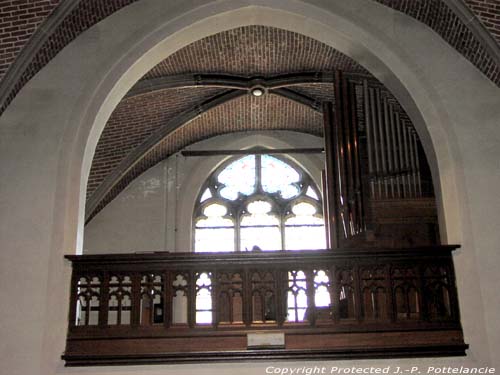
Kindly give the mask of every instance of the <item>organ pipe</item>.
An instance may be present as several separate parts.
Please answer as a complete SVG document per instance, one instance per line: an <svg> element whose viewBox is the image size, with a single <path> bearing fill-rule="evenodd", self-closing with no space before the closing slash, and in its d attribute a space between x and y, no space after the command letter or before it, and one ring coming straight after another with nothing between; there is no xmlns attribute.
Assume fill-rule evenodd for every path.
<svg viewBox="0 0 500 375"><path fill-rule="evenodd" d="M384 129L385 127L383 123L383 111L380 93L380 88L375 91L376 97L378 128L380 144L381 173L382 182L384 187L383 197L387 199L388 193L388 184L386 176L387 176L386 157L386 148L385 146L386 142L384 134Z"/></svg>
<svg viewBox="0 0 500 375"><path fill-rule="evenodd" d="M384 128L385 132L384 137L386 139L387 149L387 168L389 176L389 181L391 196L393 198L395 197L394 180L393 172L392 153L392 144L390 130L391 123L390 119L390 115L387 100L385 97L383 101L384 117Z"/></svg>
<svg viewBox="0 0 500 375"><path fill-rule="evenodd" d="M412 185L412 193L413 197L417 197L417 190L416 185L417 187L416 177L415 158L413 142L412 135L412 131L409 126L408 128L407 126L408 137L408 141L410 160L411 177Z"/></svg>
<svg viewBox="0 0 500 375"><path fill-rule="evenodd" d="M334 109L331 102L323 104L324 119L325 149L326 170L325 187L327 202L325 210L329 214L327 223L329 236L328 241L332 248L340 247L342 239L350 239L363 230L363 213L361 187L361 179L358 150L357 115L355 86L342 76L341 71L336 71L334 84L335 104Z"/></svg>
<svg viewBox="0 0 500 375"><path fill-rule="evenodd" d="M327 242L332 249L339 247L339 240L338 219L340 215L339 211L338 192L338 187L337 183L338 179L336 159L337 159L337 151L333 128L333 105L329 102L325 102L323 105L324 129L325 149L325 178L324 189L325 187L324 198L326 201L326 211L325 213L328 238Z"/></svg>
<svg viewBox="0 0 500 375"><path fill-rule="evenodd" d="M413 138L415 157L415 163L417 179L417 192L419 197L423 196L422 195L421 182L419 157L417 140L417 136L416 131L412 133Z"/></svg>
<svg viewBox="0 0 500 375"><path fill-rule="evenodd" d="M336 70L335 75L334 90L335 98L335 109L334 114L335 118L334 129L334 134L335 140L338 150L338 156L337 158L339 179L340 213L340 224L344 234L344 238L348 238L349 234L349 226L348 201L347 162L346 158L347 150L347 140L345 135L347 130L346 123L346 102L349 98L345 98L342 88L344 86L340 71Z"/></svg>
<svg viewBox="0 0 500 375"><path fill-rule="evenodd" d="M400 116L397 112L396 115L396 121L397 137L397 141L399 157L400 175L402 184L402 188L403 198L407 198L408 195L406 189L406 178L404 172L405 167L404 156L404 152L402 138L402 124Z"/></svg>
<svg viewBox="0 0 500 375"><path fill-rule="evenodd" d="M407 184L407 189L408 197L411 197L412 194L411 191L410 167L409 156L407 130L406 122L403 118L402 123L402 133L403 139L404 161L404 174L406 178Z"/></svg>
<svg viewBox="0 0 500 375"><path fill-rule="evenodd" d="M400 179L399 173L400 171L399 166L399 162L397 152L397 144L396 131L395 114L394 109L392 105L389 106L390 114L391 135L393 154L394 172L396 183L396 194L397 198L401 198Z"/></svg>
<svg viewBox="0 0 500 375"><path fill-rule="evenodd" d="M353 155L354 171L354 194L355 206L354 213L355 211L354 221L356 225L355 229L356 233L363 231L365 223L364 222L364 213L362 191L361 173L359 151L358 121L357 115L356 96L356 85L351 83L350 88L351 118L352 124L352 143L351 141Z"/></svg>
<svg viewBox="0 0 500 375"><path fill-rule="evenodd" d="M366 79L363 82L364 114L365 118L365 125L367 137L368 162L369 170L369 178L371 197L375 197L374 167L373 154L373 139L371 118L371 114L369 94L368 83Z"/></svg>
<svg viewBox="0 0 500 375"><path fill-rule="evenodd" d="M377 197L380 198L382 193L380 181L380 169L381 171L380 165L379 146L378 131L377 116L376 112L377 108L375 104L375 96L374 89L369 89L370 99L371 114L373 131L373 141L375 157L375 181L377 189L376 188L377 193Z"/></svg>
<svg viewBox="0 0 500 375"><path fill-rule="evenodd" d="M419 165L418 136L403 110L391 98L390 94L368 80L362 80L363 112L365 123L368 163L369 183L369 191L372 199L400 199L422 197L421 179ZM346 166L355 165L352 159L355 155L348 152L342 160ZM346 169L346 178L352 187L356 186L356 181L352 181L353 171ZM349 200L352 201L352 194L356 195L357 188L348 191ZM347 146L352 148L354 144L352 138ZM346 130L345 136L349 138L351 134ZM352 95L351 102L355 101L356 97ZM359 214L359 210L353 211L354 215ZM346 90L343 95L348 95Z"/></svg>

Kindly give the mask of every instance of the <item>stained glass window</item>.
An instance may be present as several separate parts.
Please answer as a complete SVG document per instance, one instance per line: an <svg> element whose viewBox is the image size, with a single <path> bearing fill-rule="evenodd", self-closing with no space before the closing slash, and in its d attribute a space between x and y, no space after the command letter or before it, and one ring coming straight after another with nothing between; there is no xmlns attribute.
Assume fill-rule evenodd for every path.
<svg viewBox="0 0 500 375"><path fill-rule="evenodd" d="M235 250L234 245L234 237L235 233L233 220L227 217L227 207L221 204L213 203L203 207L203 215L196 221L195 240L195 252L230 252Z"/></svg>
<svg viewBox="0 0 500 375"><path fill-rule="evenodd" d="M276 158L269 155L262 155L261 160L261 169L262 189L268 193L274 193L279 192L282 198L287 199L293 198L300 193L300 189L298 185L296 185L300 180L300 176L298 172L288 164Z"/></svg>
<svg viewBox="0 0 500 375"><path fill-rule="evenodd" d="M219 183L223 184L223 187L220 192L221 197L231 200L234 200L238 198L238 193L249 196L255 189L256 173L255 156L253 155L249 155L237 160L229 165L219 173L217 179Z"/></svg>
<svg viewBox="0 0 500 375"><path fill-rule="evenodd" d="M292 212L294 215L286 219L285 224L285 240L286 238L285 248L289 250L314 249L324 249L326 245L325 231L323 218L317 215L317 208L313 203L307 202L301 202L296 204L292 208Z"/></svg>
<svg viewBox="0 0 500 375"><path fill-rule="evenodd" d="M194 222L194 248L196 252L259 251L325 249L326 238L319 191L311 179L305 172L288 160L270 155L248 155L230 161L214 172L201 190L195 211Z"/></svg>

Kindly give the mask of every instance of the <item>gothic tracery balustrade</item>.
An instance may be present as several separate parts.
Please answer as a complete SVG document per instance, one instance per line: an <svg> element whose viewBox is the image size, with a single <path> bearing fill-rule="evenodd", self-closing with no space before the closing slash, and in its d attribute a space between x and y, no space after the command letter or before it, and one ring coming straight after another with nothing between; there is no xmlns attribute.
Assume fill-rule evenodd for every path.
<svg viewBox="0 0 500 375"><path fill-rule="evenodd" d="M209 351L217 350L218 357L237 352L242 356L258 356L264 352L248 350L246 343L247 334L253 332L280 333L286 336L285 349L273 349L269 355L297 350L320 350L327 357L364 346L367 353L392 352L405 349L414 354L431 347L441 354L457 355L464 351L451 253L456 246L436 246L424 248L404 249L371 249L222 253L165 253L67 256L73 263L73 271L68 340L64 358L69 365L129 363L132 357L160 361L176 361L181 353L189 360L200 360Z"/></svg>

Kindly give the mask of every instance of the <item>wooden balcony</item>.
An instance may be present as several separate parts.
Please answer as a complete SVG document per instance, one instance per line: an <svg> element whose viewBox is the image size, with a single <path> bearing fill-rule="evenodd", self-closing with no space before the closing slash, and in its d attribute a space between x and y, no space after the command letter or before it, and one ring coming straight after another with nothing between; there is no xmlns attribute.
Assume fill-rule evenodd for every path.
<svg viewBox="0 0 500 375"><path fill-rule="evenodd" d="M68 366L154 363L173 363L251 359L311 359L437 356L464 355L467 347L463 340L451 252L459 246L436 246L407 249L350 249L330 251L297 251L229 253L166 253L66 256L73 263L69 321L66 351L62 357Z"/></svg>

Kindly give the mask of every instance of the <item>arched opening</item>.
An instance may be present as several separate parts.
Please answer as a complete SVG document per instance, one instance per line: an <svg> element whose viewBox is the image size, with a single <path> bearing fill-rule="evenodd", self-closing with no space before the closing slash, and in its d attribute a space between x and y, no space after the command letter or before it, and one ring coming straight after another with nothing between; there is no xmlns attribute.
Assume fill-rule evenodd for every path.
<svg viewBox="0 0 500 375"><path fill-rule="evenodd" d="M100 275L104 285L116 271L112 260L122 259L121 276L133 279L130 333L122 333L98 320L96 324L113 336L116 345L146 330L167 334L162 360L169 361L178 353L172 343L179 342L196 361L199 344L212 339L218 329L222 356L241 348L250 330L264 327L270 334L303 337L302 344L279 344L285 349L314 350L316 339L324 341L323 356L337 353L336 341L329 336L342 324L370 335L364 350L376 354L381 350L378 338L370 330L371 324L386 333L396 347L417 353L424 348L422 333L432 326L441 344L457 355L466 345L449 343L450 337L457 342L461 334L454 289L451 293L449 319L428 314L429 302L422 288L429 282L419 268L434 265L425 255L429 252L439 255L449 271L445 282L452 283L449 248L433 246L438 244L437 215L429 166L410 118L388 89L355 62L334 49L305 36L278 28L250 25L215 34L182 48L147 73L113 112L98 144L89 179L85 255L80 258L71 257L78 276L86 278L93 266L81 267L97 253L107 274ZM87 335L85 344L106 350L105 343L97 343L89 327L71 326L65 358L71 364L78 356L77 342ZM300 155L323 173L321 190L310 174L291 159L292 155ZM264 138L279 138L294 146L282 149L263 147ZM401 325L416 337L408 349L407 337L399 341L394 335ZM297 53L296 43L313 52L306 58ZM158 289L143 287L147 280L158 278ZM213 57L209 53L224 40L228 44ZM112 310L101 307L98 314L103 322ZM251 129L254 133L253 143L241 148ZM212 159L209 168L199 168L199 162ZM114 361L123 361L129 353L120 352ZM186 342L194 334L200 341L194 345ZM129 261L109 253L126 253ZM240 142L240 148L228 148L229 144ZM319 71L325 65L336 72ZM141 285L140 300L134 292ZM146 344L139 356L151 349ZM388 255L401 259L396 264ZM191 231L182 228L187 221Z"/></svg>
<svg viewBox="0 0 500 375"><path fill-rule="evenodd" d="M2 124L19 124L20 120L14 113L27 113L22 108L28 108L28 102L32 110L37 113L37 124L45 124L50 134L54 133L53 141L58 143L62 139L69 140L62 149L59 160L66 160L60 164L52 158L48 160L41 155L50 155L47 149L59 149L39 139L28 142L20 140L17 135L11 135L12 127L9 125L6 139L13 143L2 150L2 159L9 170L19 162L34 160L44 161L37 165L37 171L29 168L23 170L24 175L19 177L37 185L46 186L51 191L60 193L56 204L52 194L42 193L36 196L39 206L23 200L26 191L9 185L2 187L2 196L7 197L10 202L6 209L16 206L17 210L7 210L16 213L16 219L11 217L3 227L6 232L5 240L16 245L20 249L25 249L26 254L33 254L28 249L40 248L46 261L41 263L50 265L50 274L40 266L33 265L32 272L47 282L50 293L44 288L39 295L49 294L54 301L49 306L60 306L61 298L65 293L67 287L56 287L60 282L62 266L59 259L62 252L75 247L78 230L82 230L83 224L82 215L78 216L78 208L84 198L78 199L85 184L76 184L69 181L82 181L82 170L88 171L89 159L96 141L96 136L115 104L134 80L148 69L135 65L136 72L129 71L125 78L118 81L116 77L124 77L123 72L132 66L132 61L137 61L142 54L135 50L136 55L117 67L118 71L104 79L110 67L104 64L94 80L82 86L78 84L77 88L84 87L80 99L85 98L84 102L80 101L81 107L73 105L74 96L67 95L68 102L55 99L53 105L57 102L57 107L51 107L46 101L41 106L40 99L34 100L36 96L32 90L38 87L45 87L47 77L51 76L50 68L40 74L24 92L17 99L3 117ZM446 84L436 89L431 78L444 72L438 71L432 73L425 69L425 61L418 60L418 54L398 45L388 49L393 52L384 58L379 51L380 60L363 60L368 67L387 83L398 98L412 101L407 107L411 117L416 118L423 115L431 133L426 141L427 147L432 144L436 145L446 137L445 143L450 147L442 146L436 147L436 155L430 157L434 176L440 176L440 192L445 209L441 212L448 217L446 230L449 240L460 242L478 252L484 250L484 254L476 260L479 271L485 270L483 260L489 256L488 246L495 238L487 224L488 215L484 216L480 213L489 213L492 208L476 200L478 196L487 197L492 195L488 191L464 182L474 178L474 166L480 166L480 160L489 164L496 154L489 148L481 149L480 145L484 138L494 138L495 132L493 126L489 127L493 122L492 118L487 116L476 117L480 100L471 93L475 90L466 87L471 80L477 80L477 84L486 97L494 98L495 89L485 83L481 76L473 72L473 68L459 62L455 71L466 71L465 80L461 80L458 87L463 88L460 92L470 99L471 107L460 109L457 100L450 100L457 97L452 93L458 88ZM293 12L315 20L320 23L334 25L340 29L346 25L342 22L337 23L331 15L339 12L338 5L333 6L325 12L316 12L305 6L302 12L298 9L287 10L286 20L268 20L272 15L261 12L264 22L283 27L293 22ZM49 313L56 307L48 308L42 319L32 319L28 308L23 308L20 303L20 310L26 312L10 320L10 326L18 326L17 322L22 320L33 322L41 321L45 323L33 323L29 332L37 332L43 336L43 326L51 326L63 327L64 311L53 314ZM37 342L31 342L31 333L19 337L18 342L33 350L40 357L44 355L55 358L51 348L56 348L59 352L62 345L62 334L55 338L50 335L45 336L45 349L40 349ZM480 150L478 155L467 152L463 144L457 141L466 131L467 125L479 119L484 120L485 131L467 138L470 148ZM27 217L37 217L41 220L36 222L44 236L35 235L31 241L19 233L22 227L14 228ZM324 25L322 29L318 25L309 23L304 32L320 38L317 27L324 32L323 40L328 43L333 43L334 37L331 30ZM495 299L487 298L490 294L482 284L471 289L465 288L463 293L470 296L474 302L470 305L482 305L483 303L476 289L482 289L486 301ZM459 262L460 268L464 272L470 270L477 275L475 254L461 255L468 260L473 259L472 264L466 260ZM73 60L67 55L76 51L69 49L52 66L65 61L66 65L76 69L81 66L66 63ZM65 97L67 93L75 91L75 81L66 81L68 91L63 89L57 93L57 98ZM381 9L368 6L366 12L373 11L384 21L393 16L384 13ZM14 148L24 149L27 143L34 146L20 159ZM78 129L68 127L64 137L61 135L65 132L58 127L70 123L83 125ZM6 300L15 300L15 293L11 288L4 291ZM422 68L423 80L417 79L411 68ZM492 273L487 271L481 272L482 280L494 280ZM244 24L243 19L236 17L230 17L228 24ZM481 336L485 325L478 322L479 328L471 337ZM185 44L181 41L173 42L171 38L165 45L172 43L166 53L170 53L175 47L175 43ZM14 272L22 262L9 260L5 264L12 265ZM486 177L487 186L496 186L497 181L492 177ZM59 90L61 82L66 76L52 82L53 88ZM488 317L494 308L489 302L485 302L486 313ZM445 67L453 66L453 58L449 56L444 59L451 64L441 63ZM383 43L379 38L369 50L373 51ZM8 280L14 278L15 274L9 272L1 276ZM157 43L150 40L142 48L148 49ZM458 172L452 165L453 156L457 156ZM426 48L443 47L438 40L433 46L426 44ZM95 71L95 66L87 62L82 65L91 70ZM423 130L423 121L415 121L418 130ZM26 127L33 130L34 122L28 119ZM33 294L30 305L43 297L37 297ZM470 327L471 312L465 314ZM367 15L363 12L355 16L363 19ZM442 125L446 130L444 135L442 128L436 125L442 120ZM115 54L109 61L115 62L119 60ZM143 12L150 12L154 8L144 7ZM488 353L490 347L485 347L480 353ZM384 62L389 68L384 70L380 61ZM76 82L83 82L82 77L75 77ZM164 36L171 33L171 30L163 30ZM91 51L95 50L94 45L86 45ZM87 154L83 157L86 146L89 139ZM347 35L352 35L353 31L344 30ZM474 323L483 320L479 318L473 318ZM359 38L366 37L366 33L360 33ZM30 372L29 365L25 365L26 372ZM58 110L65 106L68 112ZM379 37L380 33L375 32L371 35ZM397 35L406 41L407 36ZM471 222L475 222L474 227L468 227ZM130 34L124 34L123 38L130 37ZM72 116L80 121L71 121ZM395 60L404 62L400 66ZM479 339L477 348L482 347ZM202 34L211 33L206 29ZM158 15L163 17L163 13L158 11ZM342 50L350 50L345 45ZM494 104L494 99L486 102ZM127 12L123 12L121 16L126 16ZM177 29L183 28L177 23ZM445 74L449 78L453 73ZM87 116L81 116L86 110ZM122 50L117 55L123 56ZM364 27L370 26L368 21ZM43 174L43 178L35 177ZM473 233L477 240L473 241ZM164 38L159 36L156 41ZM80 130L79 136L74 135ZM250 13L255 14L255 8ZM387 25L394 25L390 21ZM77 52L74 56L81 56ZM494 335L491 342L495 342ZM358 8L363 9L365 4ZM393 32L390 37L395 37ZM354 55L356 50L351 50ZM496 259L493 254L491 259ZM99 87L98 82L103 83ZM50 123L56 124L51 127ZM195 20L191 19L190 24ZM354 17L350 12L350 17Z"/></svg>

